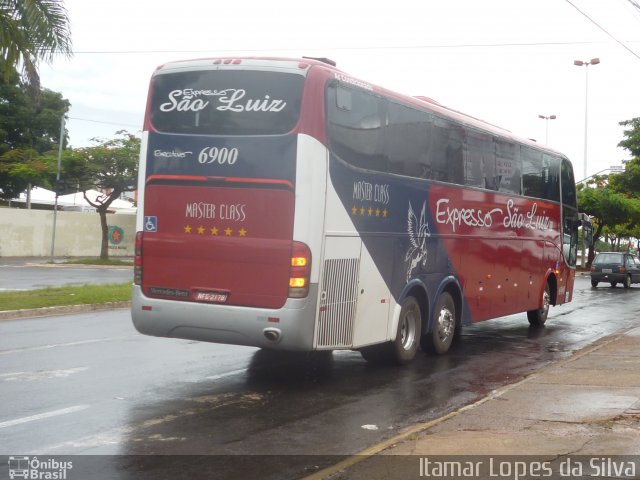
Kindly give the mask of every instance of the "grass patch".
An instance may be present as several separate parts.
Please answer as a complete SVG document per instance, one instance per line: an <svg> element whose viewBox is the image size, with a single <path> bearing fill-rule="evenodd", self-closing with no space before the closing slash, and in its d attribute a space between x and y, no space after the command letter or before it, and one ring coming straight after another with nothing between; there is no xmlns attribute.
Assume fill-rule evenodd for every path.
<svg viewBox="0 0 640 480"><path fill-rule="evenodd" d="M30 309L35 308L89 304L96 304L125 301L131 300L131 282L119 284L91 285L59 287L25 291L16 291L0 292L0 311L7 310Z"/></svg>
<svg viewBox="0 0 640 480"><path fill-rule="evenodd" d="M130 260L110 259L88 258L81 258L79 259L70 259L60 263L67 264L95 265L103 266L105 265L118 266L132 266L134 262Z"/></svg>

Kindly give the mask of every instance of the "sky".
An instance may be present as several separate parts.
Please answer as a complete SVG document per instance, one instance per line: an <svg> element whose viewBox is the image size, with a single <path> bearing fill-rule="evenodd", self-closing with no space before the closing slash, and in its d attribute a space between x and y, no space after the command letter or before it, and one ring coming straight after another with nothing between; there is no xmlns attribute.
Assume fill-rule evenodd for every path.
<svg viewBox="0 0 640 480"><path fill-rule="evenodd" d="M445 105L561 151L573 161L577 181L629 159L630 153L616 146L625 136L619 122L640 116L640 11L627 0L401 0L378 2L324 0L320 2L236 0L222 3L205 0L162 2L155 0L111 0L107 2L63 0L70 19L74 54L70 59L59 57L40 68L42 86L61 93L72 103L67 126L72 147L91 146L93 138L108 139L121 129L140 135L150 76L157 66L175 60L228 56L328 57L336 61L338 68L350 75L403 94L430 97ZM588 61L599 57L599 65L575 67L574 60ZM587 166L585 175L585 105L587 109ZM539 115L557 117L553 120L539 119Z"/></svg>

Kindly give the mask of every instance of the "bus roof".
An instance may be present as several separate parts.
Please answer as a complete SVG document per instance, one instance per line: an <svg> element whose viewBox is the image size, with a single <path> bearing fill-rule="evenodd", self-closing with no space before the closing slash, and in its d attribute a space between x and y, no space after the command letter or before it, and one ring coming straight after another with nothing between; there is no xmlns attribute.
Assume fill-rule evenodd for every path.
<svg viewBox="0 0 640 480"><path fill-rule="evenodd" d="M312 70L319 72L323 71L327 78L338 78L352 85L365 86L369 89L385 96L456 121L470 127L475 128L496 136L506 138L558 156L565 157L562 153L540 144L534 140L517 136L507 129L446 106L429 97L423 96L412 96L396 92L352 76L337 68L334 61L326 58L310 57L295 58L291 57L251 57L212 57L172 61L158 66L154 74L167 72L175 70L212 68L211 66L236 68L249 67L267 68L272 67L276 64L281 68L301 71L306 74Z"/></svg>

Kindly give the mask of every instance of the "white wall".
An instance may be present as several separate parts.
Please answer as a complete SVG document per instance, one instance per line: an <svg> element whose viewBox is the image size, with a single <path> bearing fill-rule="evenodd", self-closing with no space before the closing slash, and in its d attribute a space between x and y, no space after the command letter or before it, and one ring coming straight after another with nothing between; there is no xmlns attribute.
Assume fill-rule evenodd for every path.
<svg viewBox="0 0 640 480"><path fill-rule="evenodd" d="M53 222L53 211L6 208L0 207L0 257L51 256ZM86 213L58 211L57 216L54 256L79 256L96 257L100 256L101 238L101 230L99 216L96 212ZM135 215L113 214L107 216L107 225L120 227L125 232L120 244L109 243L109 256L134 256L135 226Z"/></svg>

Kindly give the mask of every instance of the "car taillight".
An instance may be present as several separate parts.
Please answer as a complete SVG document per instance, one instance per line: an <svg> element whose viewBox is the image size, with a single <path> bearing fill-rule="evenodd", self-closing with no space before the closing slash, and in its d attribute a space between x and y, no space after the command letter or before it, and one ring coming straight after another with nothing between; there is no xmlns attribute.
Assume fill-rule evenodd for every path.
<svg viewBox="0 0 640 480"><path fill-rule="evenodd" d="M141 285L142 281L142 252L143 232L140 231L136 233L135 241L134 262L134 285Z"/></svg>
<svg viewBox="0 0 640 480"><path fill-rule="evenodd" d="M619 273L625 273L626 271L625 267L621 266L620 268L619 266Z"/></svg>
<svg viewBox="0 0 640 480"><path fill-rule="evenodd" d="M311 252L309 248L306 244L299 242L293 242L291 261L289 284L289 298L302 298L308 296L311 267Z"/></svg>
<svg viewBox="0 0 640 480"><path fill-rule="evenodd" d="M591 266L590 271L592 272L596 272L596 268L595 266Z"/></svg>

